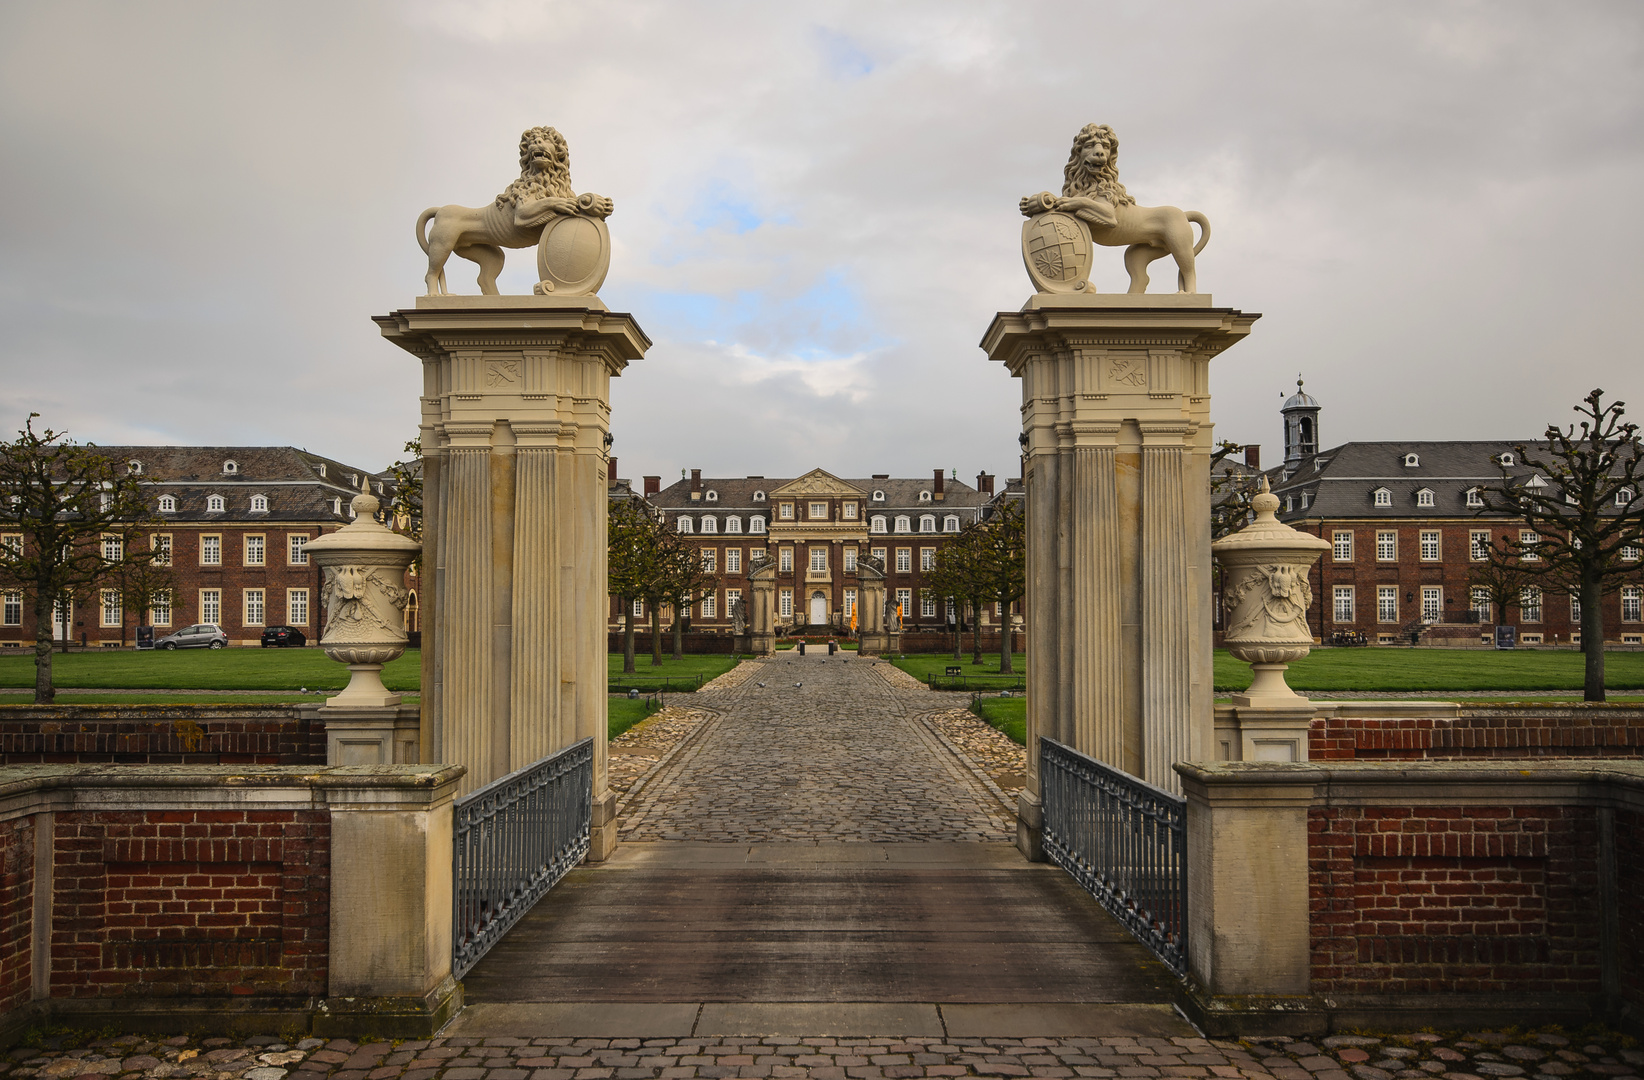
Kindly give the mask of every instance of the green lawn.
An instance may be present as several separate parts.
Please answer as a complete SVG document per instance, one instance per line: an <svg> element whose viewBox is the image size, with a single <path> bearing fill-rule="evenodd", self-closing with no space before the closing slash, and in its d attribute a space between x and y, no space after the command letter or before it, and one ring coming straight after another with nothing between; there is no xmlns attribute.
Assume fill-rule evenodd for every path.
<svg viewBox="0 0 1644 1080"><path fill-rule="evenodd" d="M1010 698L986 698L976 701L972 706L972 711L998 730L1020 745L1025 745L1026 737L1025 722L1026 698L1014 696Z"/></svg>
<svg viewBox="0 0 1644 1080"><path fill-rule="evenodd" d="M261 690L293 694L300 689L338 691L348 683L349 672L346 666L328 659L319 648L277 649L233 648L219 650L197 649L170 651L96 650L53 654L53 684L60 689L148 689ZM420 650L410 649L399 659L384 667L383 681L393 691L420 691ZM33 653L0 656L0 688L33 688L35 675Z"/></svg>
<svg viewBox="0 0 1644 1080"><path fill-rule="evenodd" d="M1285 677L1295 691L1522 691L1581 690L1583 683L1583 655L1577 651L1487 650L1444 650L1364 647L1319 649L1289 667ZM1606 654L1606 687L1613 690L1644 689L1644 653L1619 651ZM1215 656L1215 690L1234 691L1246 689L1251 681L1249 666L1219 649Z"/></svg>
<svg viewBox="0 0 1644 1080"><path fill-rule="evenodd" d="M659 709L661 704L654 699L639 698L635 699L611 697L608 707L608 739L614 739Z"/></svg>
<svg viewBox="0 0 1644 1080"><path fill-rule="evenodd" d="M58 705L228 705L321 704L328 695L319 693L301 694L228 694L206 691L198 693L106 693L59 690L55 698ZM33 690L0 690L0 704L32 704ZM420 703L420 694L404 695L403 704L414 705Z"/></svg>
<svg viewBox="0 0 1644 1080"><path fill-rule="evenodd" d="M1012 676L999 676L999 656L997 652L984 653L983 663L979 665L971 663L972 655L968 650L960 661L954 661L951 653L902 655L891 661L897 667L924 682L931 673L938 676L938 689L942 688L941 678L949 666L959 666L967 679L967 685L986 687L1009 687ZM1012 658L1015 679L1024 679L1026 670L1026 653L1013 653ZM990 679L970 681L969 677L994 676ZM953 688L966 688L957 684Z"/></svg>
<svg viewBox="0 0 1644 1080"><path fill-rule="evenodd" d="M634 675L622 675L624 659L623 653L610 653L608 657L609 685L634 686L643 690L650 687L661 687L665 678L671 677L673 681L668 688L675 690L693 690L696 685L694 678L700 676L701 682L705 683L736 666L739 658L728 654L696 655L689 654L676 661L665 653L661 666L652 666L649 653L636 654Z"/></svg>

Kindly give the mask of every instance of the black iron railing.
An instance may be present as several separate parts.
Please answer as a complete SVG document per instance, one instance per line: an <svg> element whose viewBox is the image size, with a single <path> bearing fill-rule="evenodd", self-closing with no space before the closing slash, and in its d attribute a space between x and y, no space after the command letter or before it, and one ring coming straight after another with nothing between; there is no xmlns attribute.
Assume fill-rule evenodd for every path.
<svg viewBox="0 0 1644 1080"><path fill-rule="evenodd" d="M460 979L542 896L588 853L590 840L593 740L586 739L479 789L455 802L453 884L453 976Z"/></svg>
<svg viewBox="0 0 1644 1080"><path fill-rule="evenodd" d="M1043 844L1048 857L1061 866L1177 974L1185 974L1187 967L1186 936L1185 801L1054 741L1040 737Z"/></svg>

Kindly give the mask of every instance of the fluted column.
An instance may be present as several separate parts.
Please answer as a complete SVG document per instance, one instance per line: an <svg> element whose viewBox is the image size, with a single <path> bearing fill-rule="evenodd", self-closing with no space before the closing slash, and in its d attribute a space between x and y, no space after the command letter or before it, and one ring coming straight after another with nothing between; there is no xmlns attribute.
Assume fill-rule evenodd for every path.
<svg viewBox="0 0 1644 1080"><path fill-rule="evenodd" d="M1186 426L1144 424L1142 458L1142 675L1142 777L1154 785L1174 790L1179 786L1170 766L1185 758L1191 740L1189 707L1192 604L1188 592L1189 531L1209 530L1209 522L1186 521L1182 440Z"/></svg>

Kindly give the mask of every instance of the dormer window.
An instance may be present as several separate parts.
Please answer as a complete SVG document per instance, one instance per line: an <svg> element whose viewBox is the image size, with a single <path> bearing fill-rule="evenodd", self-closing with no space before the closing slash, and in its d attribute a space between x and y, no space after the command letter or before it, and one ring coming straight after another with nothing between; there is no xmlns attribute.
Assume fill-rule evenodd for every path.
<svg viewBox="0 0 1644 1080"><path fill-rule="evenodd" d="M1479 488L1475 487L1467 489L1466 496L1466 506L1474 508L1482 508L1485 504Z"/></svg>
<svg viewBox="0 0 1644 1080"><path fill-rule="evenodd" d="M920 502L928 502L932 501L932 492L925 490L921 490L918 497Z"/></svg>
<svg viewBox="0 0 1644 1080"><path fill-rule="evenodd" d="M693 530L692 519L686 516L682 515L676 519L676 529L679 534L690 534Z"/></svg>
<svg viewBox="0 0 1644 1080"><path fill-rule="evenodd" d="M127 462L128 471L128 475L141 475L143 471L143 466L141 461L134 459Z"/></svg>
<svg viewBox="0 0 1644 1080"><path fill-rule="evenodd" d="M341 516L342 511L342 501L340 496L332 498L332 514Z"/></svg>
<svg viewBox="0 0 1644 1080"><path fill-rule="evenodd" d="M1415 453L1406 453L1403 458L1403 465L1407 468L1418 467L1420 463L1419 456Z"/></svg>
<svg viewBox="0 0 1644 1080"><path fill-rule="evenodd" d="M762 516L756 515L750 518L749 527L750 533L757 534L764 534L766 531L766 519Z"/></svg>
<svg viewBox="0 0 1644 1080"><path fill-rule="evenodd" d="M171 513L176 511L176 502L175 497L168 495L161 495L158 501L158 511L165 513Z"/></svg>
<svg viewBox="0 0 1644 1080"><path fill-rule="evenodd" d="M718 498L717 490L709 490L705 491L705 500L709 502L716 502Z"/></svg>
<svg viewBox="0 0 1644 1080"><path fill-rule="evenodd" d="M224 475L237 475L239 472L239 464L235 461L231 459L225 460L222 467L222 471Z"/></svg>
<svg viewBox="0 0 1644 1080"><path fill-rule="evenodd" d="M1615 495L1615 505L1619 507L1624 507L1630 504L1636 496L1632 488L1620 488Z"/></svg>
<svg viewBox="0 0 1644 1080"><path fill-rule="evenodd" d="M764 491L760 490L756 490L753 494L753 501L757 503L766 501L766 495Z"/></svg>
<svg viewBox="0 0 1644 1080"><path fill-rule="evenodd" d="M742 520L738 517L732 516L725 519L725 532L729 534L740 534L742 531Z"/></svg>
<svg viewBox="0 0 1644 1080"><path fill-rule="evenodd" d="M327 468L325 462L316 462L315 466L317 473L321 478L325 478L327 475Z"/></svg>
<svg viewBox="0 0 1644 1080"><path fill-rule="evenodd" d="M347 474L348 485L352 487L358 486L358 475L352 472Z"/></svg>
<svg viewBox="0 0 1644 1080"><path fill-rule="evenodd" d="M1512 466L1516 465L1516 456L1511 452L1503 452L1498 456L1497 461L1500 466Z"/></svg>
<svg viewBox="0 0 1644 1080"><path fill-rule="evenodd" d="M874 515L870 520L870 533L882 534L887 531L886 524L886 518L882 515Z"/></svg>
<svg viewBox="0 0 1644 1080"><path fill-rule="evenodd" d="M1373 491L1373 504L1377 507L1392 507L1392 493L1389 488L1382 488L1378 488Z"/></svg>
<svg viewBox="0 0 1644 1080"><path fill-rule="evenodd" d="M1286 495L1284 501L1284 511L1288 513L1293 510L1293 503L1291 495Z"/></svg>
<svg viewBox="0 0 1644 1080"><path fill-rule="evenodd" d="M704 534L713 534L717 533L717 519L712 516L704 516L701 520L701 526L700 531Z"/></svg>
<svg viewBox="0 0 1644 1080"><path fill-rule="evenodd" d="M1524 486L1531 489L1540 489L1546 487L1546 481L1538 474L1531 476L1526 482Z"/></svg>
<svg viewBox="0 0 1644 1080"><path fill-rule="evenodd" d="M1433 507L1435 504L1435 493L1432 489L1424 488L1416 491L1416 502L1418 507Z"/></svg>
<svg viewBox="0 0 1644 1080"><path fill-rule="evenodd" d="M257 494L250 497L250 511L254 513L266 513L268 510L268 501L265 495Z"/></svg>
<svg viewBox="0 0 1644 1080"><path fill-rule="evenodd" d="M911 532L911 520L910 516L900 515L895 518L895 531L898 533L906 533Z"/></svg>
<svg viewBox="0 0 1644 1080"><path fill-rule="evenodd" d="M936 531L936 519L934 515L921 515L919 532L924 533L932 533Z"/></svg>
<svg viewBox="0 0 1644 1080"><path fill-rule="evenodd" d="M943 531L949 533L955 533L960 531L960 518L956 515L948 515L944 518Z"/></svg>
<svg viewBox="0 0 1644 1080"><path fill-rule="evenodd" d="M875 490L872 494L872 501L877 502L885 502L885 493L881 490Z"/></svg>
<svg viewBox="0 0 1644 1080"><path fill-rule="evenodd" d="M222 495L209 495L207 502L207 512L223 512L225 509L225 501Z"/></svg>

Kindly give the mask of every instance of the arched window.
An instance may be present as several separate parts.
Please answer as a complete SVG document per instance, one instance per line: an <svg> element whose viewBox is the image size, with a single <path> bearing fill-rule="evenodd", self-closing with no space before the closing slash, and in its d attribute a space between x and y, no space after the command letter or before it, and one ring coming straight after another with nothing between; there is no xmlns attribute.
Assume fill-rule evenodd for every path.
<svg viewBox="0 0 1644 1080"><path fill-rule="evenodd" d="M881 490L875 490L872 494L872 501L877 502L883 502L885 499L885 493Z"/></svg>
<svg viewBox="0 0 1644 1080"><path fill-rule="evenodd" d="M717 490L707 490L705 494L705 501L712 502L716 502L718 498Z"/></svg>
<svg viewBox="0 0 1644 1080"><path fill-rule="evenodd" d="M207 512L221 512L225 510L225 501L223 497L219 495L212 495L208 497L207 508Z"/></svg>
<svg viewBox="0 0 1644 1080"><path fill-rule="evenodd" d="M928 502L932 501L932 495L930 491L926 490L922 490L919 494L919 502Z"/></svg>
<svg viewBox="0 0 1644 1080"><path fill-rule="evenodd" d="M753 494L753 501L757 503L766 501L766 493L762 490L756 490Z"/></svg>
<svg viewBox="0 0 1644 1080"><path fill-rule="evenodd" d="M692 521L688 516L680 515L676 520L676 529L679 534L690 534L693 530Z"/></svg>
<svg viewBox="0 0 1644 1080"><path fill-rule="evenodd" d="M140 475L143 470L142 462L133 458L128 463L128 474L133 475Z"/></svg>
<svg viewBox="0 0 1644 1080"><path fill-rule="evenodd" d="M763 534L766 530L766 519L762 516L756 515L750 518L749 527L750 532L756 534Z"/></svg>
<svg viewBox="0 0 1644 1080"><path fill-rule="evenodd" d="M886 518L882 515L874 515L870 520L870 532L878 534L882 534L886 532Z"/></svg>
<svg viewBox="0 0 1644 1080"><path fill-rule="evenodd" d="M948 515L944 517L943 528L943 532L951 533L960 531L960 521L958 515Z"/></svg>
<svg viewBox="0 0 1644 1080"><path fill-rule="evenodd" d="M1499 464L1503 466L1514 466L1516 463L1515 455L1511 452L1504 452L1499 455L1498 460Z"/></svg>
<svg viewBox="0 0 1644 1080"><path fill-rule="evenodd" d="M342 501L340 496L332 498L332 514L341 516L342 512Z"/></svg>
<svg viewBox="0 0 1644 1080"><path fill-rule="evenodd" d="M1482 507L1485 505L1479 488L1473 487L1466 490L1466 505L1469 507Z"/></svg>
<svg viewBox="0 0 1644 1080"><path fill-rule="evenodd" d="M740 534L742 531L742 520L738 517L732 517L726 518L725 525L725 532L728 534Z"/></svg>
<svg viewBox="0 0 1644 1080"><path fill-rule="evenodd" d="M1376 488L1373 493L1373 501L1375 506L1380 507L1390 507L1392 504L1392 494L1390 490L1385 488Z"/></svg>
<svg viewBox="0 0 1644 1080"><path fill-rule="evenodd" d="M919 531L922 533L931 533L936 531L936 519L934 515L921 515Z"/></svg>
<svg viewBox="0 0 1644 1080"><path fill-rule="evenodd" d="M1435 494L1433 490L1424 488L1420 490L1416 493L1417 505L1421 507L1431 507L1435 505Z"/></svg>
<svg viewBox="0 0 1644 1080"><path fill-rule="evenodd" d="M238 463L231 459L224 461L222 469L224 475L234 475L238 474L239 468Z"/></svg>
<svg viewBox="0 0 1644 1080"><path fill-rule="evenodd" d="M1404 454L1403 463L1405 467L1417 467L1420 463L1418 454L1413 453Z"/></svg>
<svg viewBox="0 0 1644 1080"><path fill-rule="evenodd" d="M895 518L895 531L898 533L906 533L911 532L911 520L909 516L904 515L900 515Z"/></svg>
<svg viewBox="0 0 1644 1080"><path fill-rule="evenodd" d="M176 508L176 501L174 497L170 495L163 495L159 497L158 506L158 511L168 513L175 512Z"/></svg>
<svg viewBox="0 0 1644 1080"><path fill-rule="evenodd" d="M256 513L266 513L268 510L268 501L266 496L261 494L257 494L250 497L250 511Z"/></svg>
<svg viewBox="0 0 1644 1080"><path fill-rule="evenodd" d="M704 516L701 520L700 532L704 534L713 534L717 532L717 519L712 516Z"/></svg>

